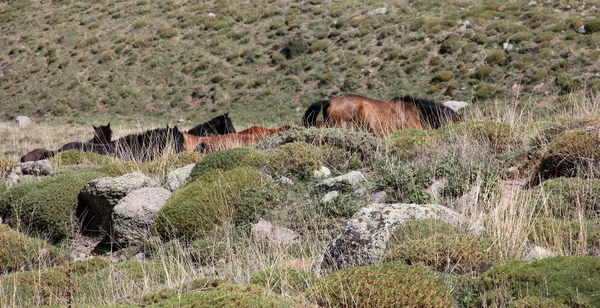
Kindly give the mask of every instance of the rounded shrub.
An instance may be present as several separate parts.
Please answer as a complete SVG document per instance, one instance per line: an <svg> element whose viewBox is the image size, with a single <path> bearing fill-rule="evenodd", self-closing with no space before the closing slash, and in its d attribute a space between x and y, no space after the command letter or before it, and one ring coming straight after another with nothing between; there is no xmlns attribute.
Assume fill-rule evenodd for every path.
<svg viewBox="0 0 600 308"><path fill-rule="evenodd" d="M438 147L438 130L422 130L410 128L411 129L402 129L390 134L389 139L392 151L396 153L397 155L405 157L412 157L418 155L422 155L423 151Z"/></svg>
<svg viewBox="0 0 600 308"><path fill-rule="evenodd" d="M591 33L600 32L600 18L596 18L589 21L584 24L584 28L586 32L587 33Z"/></svg>
<svg viewBox="0 0 600 308"><path fill-rule="evenodd" d="M562 177L544 181L541 185L523 193L526 199L534 200L535 206L536 214L543 214L548 217L571 219L577 219L582 213L584 217L592 219L597 218L600 211L600 179L566 178Z"/></svg>
<svg viewBox="0 0 600 308"><path fill-rule="evenodd" d="M7 273L17 271L21 271L39 268L51 267L62 263L67 260L66 256L60 253L59 249L48 244L42 240L29 238L25 234L12 230L8 225L0 224L0 273Z"/></svg>
<svg viewBox="0 0 600 308"><path fill-rule="evenodd" d="M422 264L441 272L448 273L466 274L481 273L493 265L499 258L499 252L489 239L482 237L477 237L461 234L437 234L427 238L408 240L389 250L383 258L383 262L403 263L411 265Z"/></svg>
<svg viewBox="0 0 600 308"><path fill-rule="evenodd" d="M600 247L600 229L589 222L582 223L578 221L561 220L549 218L540 218L533 221L533 228L528 237L531 243L535 245L548 248L552 250L562 251L564 253L572 255L579 254L587 254L590 252L597 252Z"/></svg>
<svg viewBox="0 0 600 308"><path fill-rule="evenodd" d="M221 225L225 222L232 221L236 214L236 209L232 206L240 191L245 188L260 188L267 182L266 176L256 169L248 167L240 167L225 172L217 171L199 178L173 193L159 213L154 223L154 227L162 237L168 239L181 237L192 240Z"/></svg>
<svg viewBox="0 0 600 308"><path fill-rule="evenodd" d="M195 165L191 172L190 179L192 181L197 179L206 173L219 170L224 171L233 169L241 165L244 158L250 154L255 152L255 150L248 148L235 148L221 151L212 152L208 154L200 161Z"/></svg>
<svg viewBox="0 0 600 308"><path fill-rule="evenodd" d="M286 40L283 44L281 52L287 57L285 58L291 59L306 53L309 49L309 45L307 41L300 34L296 34Z"/></svg>
<svg viewBox="0 0 600 308"><path fill-rule="evenodd" d="M379 167L379 160L374 166L378 171L381 174L375 182L376 187L380 190L384 190L389 193L392 200L404 203L413 203L424 204L431 203L434 199L424 190L432 184L432 169L428 166L416 168L410 167L403 164Z"/></svg>
<svg viewBox="0 0 600 308"><path fill-rule="evenodd" d="M289 267L276 267L259 271L253 274L249 280L249 283L259 285L276 293L285 294L302 293L312 285L317 279L313 273Z"/></svg>
<svg viewBox="0 0 600 308"><path fill-rule="evenodd" d="M454 76L454 74L450 71L442 71L440 72L439 72L432 77L432 82L435 83L450 81Z"/></svg>
<svg viewBox="0 0 600 308"><path fill-rule="evenodd" d="M524 130L525 140L525 145L537 148L544 148L553 140L558 136L563 133L569 129L574 127L574 124L572 120L570 121L567 119L559 119L552 121L543 121L535 122L530 124L526 126Z"/></svg>
<svg viewBox="0 0 600 308"><path fill-rule="evenodd" d="M492 49L488 54L485 59L485 62L492 65L503 65L507 62L507 58L503 50L499 49Z"/></svg>
<svg viewBox="0 0 600 308"><path fill-rule="evenodd" d="M493 72L493 68L489 66L481 66L476 69L474 74L474 78L481 80L485 80L488 79Z"/></svg>
<svg viewBox="0 0 600 308"><path fill-rule="evenodd" d="M449 125L441 129L440 138L444 140L455 140L462 139L465 135L478 142L489 145L490 149L494 152L498 153L502 153L522 144L521 132L511 127L509 124L489 121L482 121L480 122L472 122Z"/></svg>
<svg viewBox="0 0 600 308"><path fill-rule="evenodd" d="M598 163L600 156L600 152L597 150L600 146L600 139L595 132L583 130L574 130L563 133L550 142L539 164L537 177L542 180L558 177L579 177L588 178L600 175Z"/></svg>
<svg viewBox="0 0 600 308"><path fill-rule="evenodd" d="M524 297L535 296L543 298L551 298L560 303L573 307L600 307L600 299L597 295L600 282L600 258L588 256L577 256L565 257L561 256L532 261L515 260L497 264L484 273L483 280L488 299L491 303L498 302L506 302Z"/></svg>
<svg viewBox="0 0 600 308"><path fill-rule="evenodd" d="M453 307L453 301L439 280L432 271L422 267L413 267L405 265L388 263L377 266L354 267L333 273L318 280L307 292L307 298L323 307Z"/></svg>
<svg viewBox="0 0 600 308"><path fill-rule="evenodd" d="M392 233L388 245L389 249L407 241L426 238L440 234L454 234L457 232L456 228L443 220L435 219L424 219L418 220L408 221L395 228Z"/></svg>
<svg viewBox="0 0 600 308"><path fill-rule="evenodd" d="M116 160L114 158L98 154L91 152L87 152L76 150L69 150L62 152L58 153L53 157L49 159L55 167L83 164L107 165Z"/></svg>
<svg viewBox="0 0 600 308"><path fill-rule="evenodd" d="M38 182L28 182L13 186L7 190L0 200L0 215L10 216L9 224L13 227L30 232L48 238L52 241L58 241L72 234L76 227L75 220L75 214L78 193L85 184L91 180L106 176L103 172L92 171L79 171L48 177Z"/></svg>

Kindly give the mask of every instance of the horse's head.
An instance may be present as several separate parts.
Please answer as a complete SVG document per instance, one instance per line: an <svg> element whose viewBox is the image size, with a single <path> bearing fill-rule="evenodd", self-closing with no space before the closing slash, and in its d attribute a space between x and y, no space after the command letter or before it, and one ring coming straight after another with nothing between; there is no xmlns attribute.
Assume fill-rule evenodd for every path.
<svg viewBox="0 0 600 308"><path fill-rule="evenodd" d="M195 149L196 152L204 153L208 153L210 146L210 144L205 142L201 142L200 145L199 143Z"/></svg>
<svg viewBox="0 0 600 308"><path fill-rule="evenodd" d="M228 115L229 115L229 112L227 112L222 115L218 117L220 124L219 130L223 132L220 134L236 133L236 131L231 120Z"/></svg>
<svg viewBox="0 0 600 308"><path fill-rule="evenodd" d="M93 126L94 130L94 136L92 140L90 141L93 143L103 144L107 144L111 142L112 138L112 131L110 127L110 123L109 123L105 126L98 126L100 127Z"/></svg>

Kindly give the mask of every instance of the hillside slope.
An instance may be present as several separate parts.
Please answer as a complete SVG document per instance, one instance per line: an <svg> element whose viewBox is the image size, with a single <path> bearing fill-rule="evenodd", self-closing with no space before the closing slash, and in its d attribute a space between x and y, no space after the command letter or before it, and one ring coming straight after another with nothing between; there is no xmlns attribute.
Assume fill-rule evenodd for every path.
<svg viewBox="0 0 600 308"><path fill-rule="evenodd" d="M51 120L64 117L81 119L102 114L125 119L142 117L176 119L182 116L195 122L225 111L244 123L266 123L296 121L309 103L340 92L354 92L381 98L407 94L434 99L460 99L483 105L488 101L527 102L536 115L546 116L569 101L567 94L575 92L594 98L599 87L600 27L597 17L600 1L503 1L392 1L388 0L356 1L147 1L38 1L0 1L0 111L4 120L22 114ZM369 10L387 8L384 15L368 15ZM587 34L574 31L584 24Z"/></svg>

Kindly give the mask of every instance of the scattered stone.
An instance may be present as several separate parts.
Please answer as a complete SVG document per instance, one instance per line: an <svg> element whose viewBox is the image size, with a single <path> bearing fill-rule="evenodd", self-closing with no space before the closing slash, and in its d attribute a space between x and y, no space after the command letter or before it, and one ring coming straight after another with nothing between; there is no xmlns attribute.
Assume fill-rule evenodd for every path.
<svg viewBox="0 0 600 308"><path fill-rule="evenodd" d="M195 164L189 164L189 165L176 169L167 174L163 186L166 189L172 192L180 188L188 179Z"/></svg>
<svg viewBox="0 0 600 308"><path fill-rule="evenodd" d="M45 160L33 161L21 163L20 162L16 168L21 169L15 172L19 172L24 175L33 175L37 176L44 175L48 175L53 169L52 163L47 159Z"/></svg>
<svg viewBox="0 0 600 308"><path fill-rule="evenodd" d="M367 180L361 172L357 171L352 171L352 172L333 178L326 179L317 185L317 189L323 191L338 190L342 190L347 189Z"/></svg>
<svg viewBox="0 0 600 308"><path fill-rule="evenodd" d="M143 261L147 260L147 257L145 253L141 252L133 256L130 260L139 261Z"/></svg>
<svg viewBox="0 0 600 308"><path fill-rule="evenodd" d="M187 121L185 119L181 118L178 120L178 123L182 124L180 123L184 123Z"/></svg>
<svg viewBox="0 0 600 308"><path fill-rule="evenodd" d="M533 91L536 92L543 92L544 90L544 85L546 84L542 83L540 84L539 84L533 87Z"/></svg>
<svg viewBox="0 0 600 308"><path fill-rule="evenodd" d="M574 30L578 33L583 34L585 34L586 33L585 26L581 25L583 26L581 26Z"/></svg>
<svg viewBox="0 0 600 308"><path fill-rule="evenodd" d="M447 184L447 183L448 182L446 178L444 178L434 181L431 186L426 190L428 194L434 198L434 200L438 200L441 196L442 190Z"/></svg>
<svg viewBox="0 0 600 308"><path fill-rule="evenodd" d="M382 8L378 8L374 10L369 11L368 10L367 15L385 15L387 12L387 8L383 7Z"/></svg>
<svg viewBox="0 0 600 308"><path fill-rule="evenodd" d="M334 201L340 194L339 193L339 192L334 190L335 191L331 191L324 195L320 202L323 204L327 204Z"/></svg>
<svg viewBox="0 0 600 308"><path fill-rule="evenodd" d="M503 45L503 49L505 52L509 52L512 51L513 47L513 45L508 42L505 42Z"/></svg>
<svg viewBox="0 0 600 308"><path fill-rule="evenodd" d="M17 126L21 128L24 128L30 125L31 124L31 120L29 117L20 115L15 118L14 123Z"/></svg>
<svg viewBox="0 0 600 308"><path fill-rule="evenodd" d="M453 110L453 111L457 111L469 105L467 103L463 101L450 100L442 103L442 105L443 105Z"/></svg>
<svg viewBox="0 0 600 308"><path fill-rule="evenodd" d="M83 187L78 196L78 203L77 214L80 215L86 214L84 220L84 226L90 230L98 230L109 231L112 212L117 203L131 191L145 187L154 186L154 181L140 172L123 175L119 177L108 177L96 179L89 182Z"/></svg>
<svg viewBox="0 0 600 308"><path fill-rule="evenodd" d="M447 222L456 227L462 227L466 221L463 216L444 206L431 204L427 205L409 204L375 204L361 209L348 221L345 230L328 244L322 251L315 262L312 269L317 275L326 275L334 271L356 266L375 264L383 257L390 235L395 228L407 221L425 219L440 219Z"/></svg>
<svg viewBox="0 0 600 308"><path fill-rule="evenodd" d="M316 170L313 172L313 176L317 178L329 177L331 174L331 173L330 169L324 166L322 166L317 170Z"/></svg>
<svg viewBox="0 0 600 308"><path fill-rule="evenodd" d="M282 176L275 182L278 183L290 185L292 185L294 184L293 180L285 176Z"/></svg>
<svg viewBox="0 0 600 308"><path fill-rule="evenodd" d="M207 14L207 16L212 18L216 18L216 14L215 14L211 12Z"/></svg>
<svg viewBox="0 0 600 308"><path fill-rule="evenodd" d="M265 239L272 243L276 244L285 245L291 245L299 243L299 235L295 231L279 226L273 226L270 222L263 220L258 220L260 221L252 225L252 232L255 237Z"/></svg>
<svg viewBox="0 0 600 308"><path fill-rule="evenodd" d="M364 187L361 187L353 192L353 196L360 198L365 196L368 192L368 189Z"/></svg>
<svg viewBox="0 0 600 308"><path fill-rule="evenodd" d="M556 254L550 251L545 248L539 246L535 246L525 253L523 259L526 260L537 260L555 256Z"/></svg>
<svg viewBox="0 0 600 308"><path fill-rule="evenodd" d="M383 191L378 191L372 194L370 197L372 203L385 203L385 200L386 202L388 196L387 192Z"/></svg>
<svg viewBox="0 0 600 308"><path fill-rule="evenodd" d="M528 2L529 7L530 6L534 6L537 5L537 1L532 1Z"/></svg>
<svg viewBox="0 0 600 308"><path fill-rule="evenodd" d="M112 217L113 235L111 238L117 243L125 245L140 244L147 238L148 230L154 221L156 216L171 194L170 191L161 187L145 187L130 192L115 205L112 211Z"/></svg>
<svg viewBox="0 0 600 308"><path fill-rule="evenodd" d="M463 32L470 28L471 28L471 22L467 20L465 22L464 20L460 28L459 29L460 32Z"/></svg>

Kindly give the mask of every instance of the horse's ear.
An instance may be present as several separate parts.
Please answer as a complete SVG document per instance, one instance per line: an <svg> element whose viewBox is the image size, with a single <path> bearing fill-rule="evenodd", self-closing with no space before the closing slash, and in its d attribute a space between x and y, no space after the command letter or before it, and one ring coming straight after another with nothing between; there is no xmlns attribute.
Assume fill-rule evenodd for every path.
<svg viewBox="0 0 600 308"><path fill-rule="evenodd" d="M168 123L166 126L167 130L169 127Z"/></svg>
<svg viewBox="0 0 600 308"><path fill-rule="evenodd" d="M92 125L94 130L98 129L97 128L96 126Z"/></svg>
<svg viewBox="0 0 600 308"><path fill-rule="evenodd" d="M110 128L110 122L105 126L108 128Z"/></svg>
<svg viewBox="0 0 600 308"><path fill-rule="evenodd" d="M223 115L227 117L229 113L230 112L227 112Z"/></svg>
<svg viewBox="0 0 600 308"><path fill-rule="evenodd" d="M174 130L178 131L178 128L176 124L173 129Z"/></svg>

